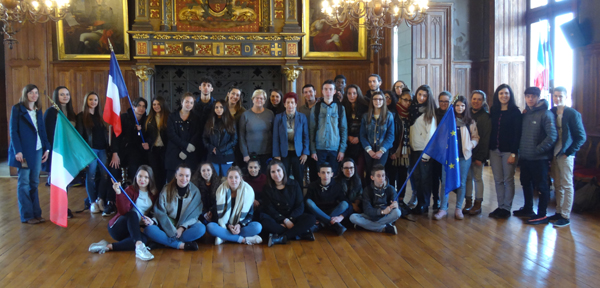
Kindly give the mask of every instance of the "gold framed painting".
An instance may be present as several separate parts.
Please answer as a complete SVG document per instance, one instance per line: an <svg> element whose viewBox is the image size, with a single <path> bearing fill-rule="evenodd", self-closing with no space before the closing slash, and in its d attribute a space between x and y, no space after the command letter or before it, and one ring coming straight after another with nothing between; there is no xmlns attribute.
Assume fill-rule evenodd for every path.
<svg viewBox="0 0 600 288"><path fill-rule="evenodd" d="M333 28L324 21L325 17L321 11L321 0L304 0L302 28L305 35L302 40L303 52L303 59L308 60L315 60L336 58L336 60L364 60L367 56L367 34L364 25L360 25L358 30L351 28L351 25L343 29ZM365 19L361 19L361 24Z"/></svg>
<svg viewBox="0 0 600 288"><path fill-rule="evenodd" d="M72 0L68 13L65 19L57 22L57 30L58 56L59 60L105 60L110 59L110 54L109 41L112 45L117 59L122 60L130 60L128 25L128 16L127 1L117 0Z"/></svg>

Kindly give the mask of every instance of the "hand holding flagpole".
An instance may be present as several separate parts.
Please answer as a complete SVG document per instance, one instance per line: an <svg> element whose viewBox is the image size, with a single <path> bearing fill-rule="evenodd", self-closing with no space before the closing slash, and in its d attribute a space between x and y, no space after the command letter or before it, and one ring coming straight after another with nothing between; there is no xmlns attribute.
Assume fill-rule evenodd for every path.
<svg viewBox="0 0 600 288"><path fill-rule="evenodd" d="M113 47L111 42L109 38L108 41L109 47L111 51L111 62L113 57L117 63L116 62L116 67L119 71L118 75L121 78L117 81L122 81L123 83L123 87L118 87L123 89L125 93L124 93L127 97L131 108L134 113L134 117L136 124L136 125L141 127L135 114L134 107L132 104L129 94L128 94L126 86L124 85L124 81L120 72L120 67L118 66L118 62L116 61L116 57L114 53ZM146 143L146 142L140 130L138 130L137 134L141 137L142 143ZM110 123L111 122L104 120L108 123ZM113 68L111 64L111 69Z"/></svg>

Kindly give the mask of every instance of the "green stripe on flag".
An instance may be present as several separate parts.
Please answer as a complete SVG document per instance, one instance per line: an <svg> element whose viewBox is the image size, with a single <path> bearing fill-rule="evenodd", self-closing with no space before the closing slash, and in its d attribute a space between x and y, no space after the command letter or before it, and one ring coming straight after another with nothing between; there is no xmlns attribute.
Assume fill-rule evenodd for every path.
<svg viewBox="0 0 600 288"><path fill-rule="evenodd" d="M61 111L59 111L57 119L54 142L53 151L63 156L63 161L64 167L71 175L75 176L82 170L92 162L96 160L96 155L93 151L71 124Z"/></svg>

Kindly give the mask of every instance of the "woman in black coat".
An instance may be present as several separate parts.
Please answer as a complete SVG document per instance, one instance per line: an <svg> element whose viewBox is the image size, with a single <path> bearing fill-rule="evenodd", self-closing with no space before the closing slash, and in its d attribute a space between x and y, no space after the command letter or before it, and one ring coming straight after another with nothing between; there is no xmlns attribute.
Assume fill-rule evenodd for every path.
<svg viewBox="0 0 600 288"><path fill-rule="evenodd" d="M266 185L263 192L263 199L264 205L261 216L261 223L265 232L270 233L268 245L269 247L275 244L284 244L289 240L294 240L298 239L314 241L314 235L309 229L316 224L316 219L314 215L304 213L304 200L302 191L299 184L295 180L288 179L283 163L278 160L272 160L267 168L268 173Z"/></svg>
<svg viewBox="0 0 600 288"><path fill-rule="evenodd" d="M209 116L204 128L203 139L204 146L208 152L207 160L212 163L216 170L216 174L221 177L225 177L226 172L232 165L235 159L234 148L237 143L237 134L235 120L228 110L228 106L226 100L219 100L215 102L213 113Z"/></svg>
<svg viewBox="0 0 600 288"><path fill-rule="evenodd" d="M167 122L170 112L166 106L164 97L158 96L152 102L152 107L146 121L144 135L149 146L148 161L155 174L156 183L159 190L166 184L166 177L165 162L166 148L168 141Z"/></svg>
<svg viewBox="0 0 600 288"><path fill-rule="evenodd" d="M168 141L167 145L165 165L167 173L166 177L168 182L174 177L176 168L179 164L184 163L195 170L198 165L199 157L195 152L201 144L201 121L198 115L193 112L193 108L195 99L192 93L186 92L181 99L181 109L170 114L167 124Z"/></svg>

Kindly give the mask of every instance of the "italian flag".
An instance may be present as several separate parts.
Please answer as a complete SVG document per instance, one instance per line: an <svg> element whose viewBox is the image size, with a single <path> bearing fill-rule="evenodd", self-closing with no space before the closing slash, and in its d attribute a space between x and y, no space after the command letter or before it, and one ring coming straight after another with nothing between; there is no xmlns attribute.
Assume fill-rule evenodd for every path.
<svg viewBox="0 0 600 288"><path fill-rule="evenodd" d="M96 155L60 110L57 117L52 155L51 171L50 208L50 220L54 223L63 227L67 227L67 213L68 207L67 186L74 178L78 173L92 162L96 160Z"/></svg>

